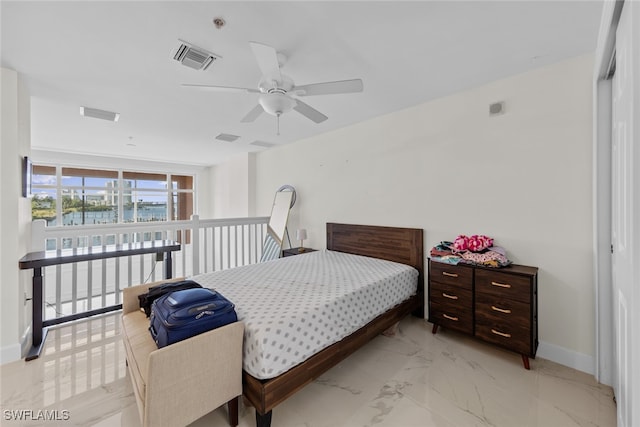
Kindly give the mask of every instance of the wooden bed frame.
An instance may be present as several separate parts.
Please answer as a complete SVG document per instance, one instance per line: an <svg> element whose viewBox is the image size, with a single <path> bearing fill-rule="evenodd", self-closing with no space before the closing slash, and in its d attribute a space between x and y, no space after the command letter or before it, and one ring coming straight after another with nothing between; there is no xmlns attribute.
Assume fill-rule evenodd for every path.
<svg viewBox="0 0 640 427"><path fill-rule="evenodd" d="M243 395L256 409L256 427L270 427L273 408L285 400L306 385L343 360L358 349L410 313L422 316L424 305L424 271L423 230L421 229L327 223L327 249L337 251L389 260L413 266L419 271L418 290L417 294L377 317L359 330L317 353L309 359L286 372L272 379L260 380L243 371Z"/></svg>

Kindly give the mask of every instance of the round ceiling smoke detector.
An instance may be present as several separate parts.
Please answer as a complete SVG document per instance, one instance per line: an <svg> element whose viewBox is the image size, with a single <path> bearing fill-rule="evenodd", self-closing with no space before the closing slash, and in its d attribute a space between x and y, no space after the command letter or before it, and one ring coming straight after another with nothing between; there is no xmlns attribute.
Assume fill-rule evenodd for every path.
<svg viewBox="0 0 640 427"><path fill-rule="evenodd" d="M217 17L213 19L213 23L217 29L220 29L225 26L226 23L224 19L219 17Z"/></svg>

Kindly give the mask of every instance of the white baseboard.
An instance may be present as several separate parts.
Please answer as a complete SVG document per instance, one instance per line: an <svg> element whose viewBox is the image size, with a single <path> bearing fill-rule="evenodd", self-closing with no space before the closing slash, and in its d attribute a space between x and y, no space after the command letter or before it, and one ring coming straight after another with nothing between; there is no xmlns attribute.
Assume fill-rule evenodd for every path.
<svg viewBox="0 0 640 427"><path fill-rule="evenodd" d="M20 344L16 343L11 345L0 348L0 364L3 364L15 361L21 359L22 355L22 349Z"/></svg>
<svg viewBox="0 0 640 427"><path fill-rule="evenodd" d="M25 355L31 346L31 326L28 326L22 335L21 342L0 348L0 365L2 364L9 363L14 361L19 360Z"/></svg>
<svg viewBox="0 0 640 427"><path fill-rule="evenodd" d="M572 368L592 375L595 375L595 359L593 356L573 351L560 346L541 341L540 340L536 356L538 357L546 359Z"/></svg>

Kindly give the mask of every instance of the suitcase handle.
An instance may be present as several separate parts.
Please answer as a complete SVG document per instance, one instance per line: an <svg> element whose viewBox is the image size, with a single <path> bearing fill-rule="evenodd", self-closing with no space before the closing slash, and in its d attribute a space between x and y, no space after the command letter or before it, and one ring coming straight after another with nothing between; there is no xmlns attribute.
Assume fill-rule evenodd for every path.
<svg viewBox="0 0 640 427"><path fill-rule="evenodd" d="M199 319L205 315L210 315L215 313L212 311L203 311L196 315L195 319Z"/></svg>

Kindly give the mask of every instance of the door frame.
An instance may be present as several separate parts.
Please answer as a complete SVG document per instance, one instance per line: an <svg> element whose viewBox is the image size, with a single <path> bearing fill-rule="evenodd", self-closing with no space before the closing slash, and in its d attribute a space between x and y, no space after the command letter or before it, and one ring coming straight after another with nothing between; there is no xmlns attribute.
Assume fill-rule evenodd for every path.
<svg viewBox="0 0 640 427"><path fill-rule="evenodd" d="M593 215L593 232L595 303L595 357L594 376L600 383L614 385L614 346L613 313L611 244L611 183L612 107L612 83L610 79L610 73L615 51L616 30L624 2L624 0L604 1L595 56L593 86Z"/></svg>

